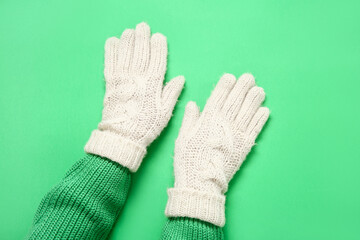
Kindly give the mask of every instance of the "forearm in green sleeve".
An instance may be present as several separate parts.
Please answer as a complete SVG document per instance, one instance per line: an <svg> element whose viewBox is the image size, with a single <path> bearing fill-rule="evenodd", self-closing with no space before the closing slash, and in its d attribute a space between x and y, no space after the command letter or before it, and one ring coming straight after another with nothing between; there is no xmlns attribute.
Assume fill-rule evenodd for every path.
<svg viewBox="0 0 360 240"><path fill-rule="evenodd" d="M117 163L96 155L88 154L73 166L59 184L54 187L44 198L41 202L35 216L33 224L27 239L103 239L107 238L126 200L130 186L131 180L131 172L126 168Z"/></svg>
<svg viewBox="0 0 360 240"><path fill-rule="evenodd" d="M185 217L170 217L167 221L164 227L161 238L163 240L223 240L224 236L222 228L214 225L210 223L202 221L197 219Z"/></svg>

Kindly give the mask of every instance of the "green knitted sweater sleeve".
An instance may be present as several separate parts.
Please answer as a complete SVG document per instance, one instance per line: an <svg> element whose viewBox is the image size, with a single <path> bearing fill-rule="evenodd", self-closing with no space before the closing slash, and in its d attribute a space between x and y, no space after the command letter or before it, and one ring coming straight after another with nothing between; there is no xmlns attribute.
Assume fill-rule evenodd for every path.
<svg viewBox="0 0 360 240"><path fill-rule="evenodd" d="M95 155L88 154L73 166L59 184L54 187L42 200L34 218L33 225L26 239L103 239L107 238L126 200L131 181L131 172L126 168L117 163Z"/></svg>
<svg viewBox="0 0 360 240"><path fill-rule="evenodd" d="M223 240L224 236L223 232L221 228L212 224L196 219L184 217L177 217L175 218L169 218L166 223L163 230L161 239L164 240Z"/></svg>

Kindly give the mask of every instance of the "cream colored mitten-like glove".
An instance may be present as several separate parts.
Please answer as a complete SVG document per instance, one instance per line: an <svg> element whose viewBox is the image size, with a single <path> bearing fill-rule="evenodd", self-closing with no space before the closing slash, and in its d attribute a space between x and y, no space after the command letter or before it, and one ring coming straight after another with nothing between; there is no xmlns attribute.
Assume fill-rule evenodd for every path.
<svg viewBox="0 0 360 240"><path fill-rule="evenodd" d="M232 74L225 74L220 80L211 95L202 113L200 113L197 105L192 101L187 104L183 121L178 138L175 145L174 167L175 177L175 187L168 190L168 201L165 212L168 217L187 217L199 219L222 227L225 223L225 198L224 194L227 190L229 182L237 171L254 144L257 137L268 118L269 114L268 108L260 107L265 97L265 93L262 88L256 86L252 74L244 74L237 80Z"/></svg>
<svg viewBox="0 0 360 240"><path fill-rule="evenodd" d="M161 132L168 122L184 84L184 78L180 76L173 79L164 87L163 83L167 62L167 39L161 34L157 33L150 36L150 27L144 23L139 23L135 30L131 29L125 30L120 39L113 37L107 40L105 46L105 68L104 72L106 83L106 91L104 99L104 106L102 120L98 126L98 130L93 131L91 136L85 147L86 152L102 156L119 163L134 172L137 170L146 152L146 148Z"/></svg>

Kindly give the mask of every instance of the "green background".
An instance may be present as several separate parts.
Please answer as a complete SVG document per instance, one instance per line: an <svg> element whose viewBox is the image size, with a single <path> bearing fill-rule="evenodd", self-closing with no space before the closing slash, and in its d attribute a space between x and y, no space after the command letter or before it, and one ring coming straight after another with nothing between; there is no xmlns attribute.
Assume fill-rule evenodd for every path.
<svg viewBox="0 0 360 240"><path fill-rule="evenodd" d="M26 1L0 0L0 185L0 239L21 239L26 235L40 200L51 187L58 183L68 169L83 155L83 146L101 118L102 102L104 92L103 69L104 42L108 37L120 35L125 28L133 28L141 21L147 21L154 32L160 32L167 36L169 44L169 60L166 81L179 74L186 76L186 85L168 127L150 147L143 165L135 176L127 203L113 231L111 239L157 239L166 220L164 213L167 198L166 189L173 185L172 158L175 140L181 123L186 102L194 99L202 108L219 78L225 71L239 76L244 72L252 72L267 94L265 105L271 109L271 117L251 154L231 183L227 196L226 213L227 221L224 231L227 239L360 239L360 123L359 104L360 72L360 1L267 1L196 1L192 0L172 1L72 1L68 0Z"/></svg>

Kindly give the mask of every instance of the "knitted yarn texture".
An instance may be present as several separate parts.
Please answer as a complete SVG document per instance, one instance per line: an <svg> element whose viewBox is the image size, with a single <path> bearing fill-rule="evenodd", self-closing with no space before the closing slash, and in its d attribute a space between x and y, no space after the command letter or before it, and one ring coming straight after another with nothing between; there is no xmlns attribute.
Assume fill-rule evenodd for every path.
<svg viewBox="0 0 360 240"><path fill-rule="evenodd" d="M102 120L98 126L98 130L94 130L85 148L85 152L99 155L117 162L135 172L138 168L146 152L146 147L159 135L170 119L175 104L184 84L184 78L180 76L173 79L164 87L163 83L167 62L167 40L162 34L158 33L151 35L149 26L145 23L139 23L135 30L131 29L125 30L120 39L113 37L107 40L105 46L105 68L104 72L106 83L106 90Z"/></svg>
<svg viewBox="0 0 360 240"><path fill-rule="evenodd" d="M32 239L36 240L41 239L107 239L112 228L121 210L124 205L130 188L131 180L131 172L126 168L117 163L95 155L88 154L80 160L70 169L62 180L46 194L39 206L34 219L33 224L26 239Z"/></svg>
<svg viewBox="0 0 360 240"><path fill-rule="evenodd" d="M222 227L225 223L225 198L224 194L227 190L229 182L237 171L254 144L257 137L269 116L268 108L260 107L265 98L265 94L262 88L255 86L254 77L250 74L244 74L237 80L232 74L225 74L220 80L208 100L202 114L194 101L187 104L183 121L175 146L174 166L175 178L175 187L168 190L168 201L165 212L168 217L189 217L199 219Z"/></svg>
<svg viewBox="0 0 360 240"><path fill-rule="evenodd" d="M222 228L206 222L197 219L182 217L176 218L169 218L165 225L162 233L161 240L223 240L224 236Z"/></svg>

